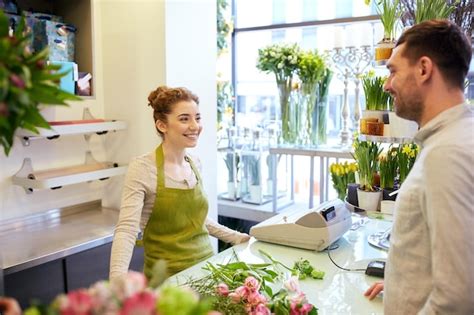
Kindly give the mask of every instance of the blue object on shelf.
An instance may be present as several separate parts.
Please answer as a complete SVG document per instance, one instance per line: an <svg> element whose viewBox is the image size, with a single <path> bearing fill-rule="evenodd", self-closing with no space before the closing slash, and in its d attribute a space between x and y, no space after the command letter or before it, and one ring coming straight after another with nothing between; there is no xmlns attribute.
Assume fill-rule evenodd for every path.
<svg viewBox="0 0 474 315"><path fill-rule="evenodd" d="M59 65L62 67L57 71L62 73L64 72L68 72L65 76L60 79L60 88L65 91L74 94L75 92L75 81L77 81L78 77L78 69L77 64L73 62L63 61L50 61L51 64L55 65Z"/></svg>

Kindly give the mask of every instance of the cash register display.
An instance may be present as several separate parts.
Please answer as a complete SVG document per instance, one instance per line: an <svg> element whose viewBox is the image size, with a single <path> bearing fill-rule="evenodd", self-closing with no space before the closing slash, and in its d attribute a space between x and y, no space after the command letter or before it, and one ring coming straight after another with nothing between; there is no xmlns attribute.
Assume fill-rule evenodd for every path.
<svg viewBox="0 0 474 315"><path fill-rule="evenodd" d="M336 216L336 211L334 206L332 206L326 209L321 211L322 216L324 217L326 221L329 221L335 218Z"/></svg>

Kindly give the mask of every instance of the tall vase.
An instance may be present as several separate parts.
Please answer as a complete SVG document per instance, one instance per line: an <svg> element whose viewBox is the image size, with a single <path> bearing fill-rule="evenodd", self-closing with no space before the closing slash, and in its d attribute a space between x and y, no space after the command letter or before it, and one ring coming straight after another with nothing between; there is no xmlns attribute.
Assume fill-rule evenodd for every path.
<svg viewBox="0 0 474 315"><path fill-rule="evenodd" d="M291 79L277 82L278 90L279 91L281 120L281 135L279 141L280 144L294 144L293 133L291 123L292 122L291 115L292 114L291 107L291 93L292 83Z"/></svg>
<svg viewBox="0 0 474 315"><path fill-rule="evenodd" d="M311 138L313 125L313 114L315 110L316 101L317 95L317 83L307 83L303 82L301 85L300 91L299 112L300 110L299 121L299 125L296 127L299 132L299 139L298 143L305 146L309 146L313 142Z"/></svg>
<svg viewBox="0 0 474 315"><path fill-rule="evenodd" d="M327 140L327 116L328 106L327 95L323 98L318 100L314 112L316 116L315 119L315 136L314 143L317 145L326 144Z"/></svg>

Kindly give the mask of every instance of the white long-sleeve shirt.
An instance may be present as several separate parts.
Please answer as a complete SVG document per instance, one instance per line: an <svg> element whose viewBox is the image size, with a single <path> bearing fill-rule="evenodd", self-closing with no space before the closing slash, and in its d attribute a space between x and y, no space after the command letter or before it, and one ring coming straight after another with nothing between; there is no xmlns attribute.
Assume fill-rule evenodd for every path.
<svg viewBox="0 0 474 315"><path fill-rule="evenodd" d="M115 231L111 254L110 271L110 279L122 276L127 273L135 244L136 239L139 232L144 230L152 212L153 207L156 195L157 175L155 152L154 151L147 154L134 158L129 164L122 193L121 204L119 218ZM237 244L247 239L247 235L228 228L220 224L209 218L206 219L206 227L211 235L229 243ZM178 181L170 177L165 174L165 186L171 188L190 189L198 183L194 173L192 171L190 177L183 181ZM199 169L199 164L194 158L193 161Z"/></svg>
<svg viewBox="0 0 474 315"><path fill-rule="evenodd" d="M416 163L401 188L395 205L393 230L390 238L391 242L385 276L384 297L384 314L474 314L474 111L473 106L464 104L452 108L441 113L420 129L415 138L422 148Z"/></svg>

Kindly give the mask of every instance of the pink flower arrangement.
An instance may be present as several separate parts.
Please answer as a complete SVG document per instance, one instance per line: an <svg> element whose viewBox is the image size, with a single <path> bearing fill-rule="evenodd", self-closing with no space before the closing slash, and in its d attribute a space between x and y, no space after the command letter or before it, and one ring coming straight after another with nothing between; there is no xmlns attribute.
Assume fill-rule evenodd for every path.
<svg viewBox="0 0 474 315"><path fill-rule="evenodd" d="M312 304L308 303L305 294L300 290L297 277L292 277L284 283L284 289L273 296L276 301L271 301L263 294L259 292L261 285L259 281L254 277L250 276L245 279L244 284L231 291L225 283L217 284L216 294L230 298L233 303L242 303L248 315L269 315L277 313L280 314L283 308L287 314L294 315L306 315L311 313L315 314L316 310Z"/></svg>
<svg viewBox="0 0 474 315"><path fill-rule="evenodd" d="M26 310L24 314L33 314L37 315L46 314L73 315L93 315L97 314L118 315L173 315L177 314L190 315L219 315L219 312L212 311L207 303L202 303L194 291L184 287L175 287L165 286L155 290L147 287L147 282L145 277L142 273L134 272L129 272L127 276L110 282L102 281L96 283L87 289L81 289L60 295L47 308L33 306Z"/></svg>

